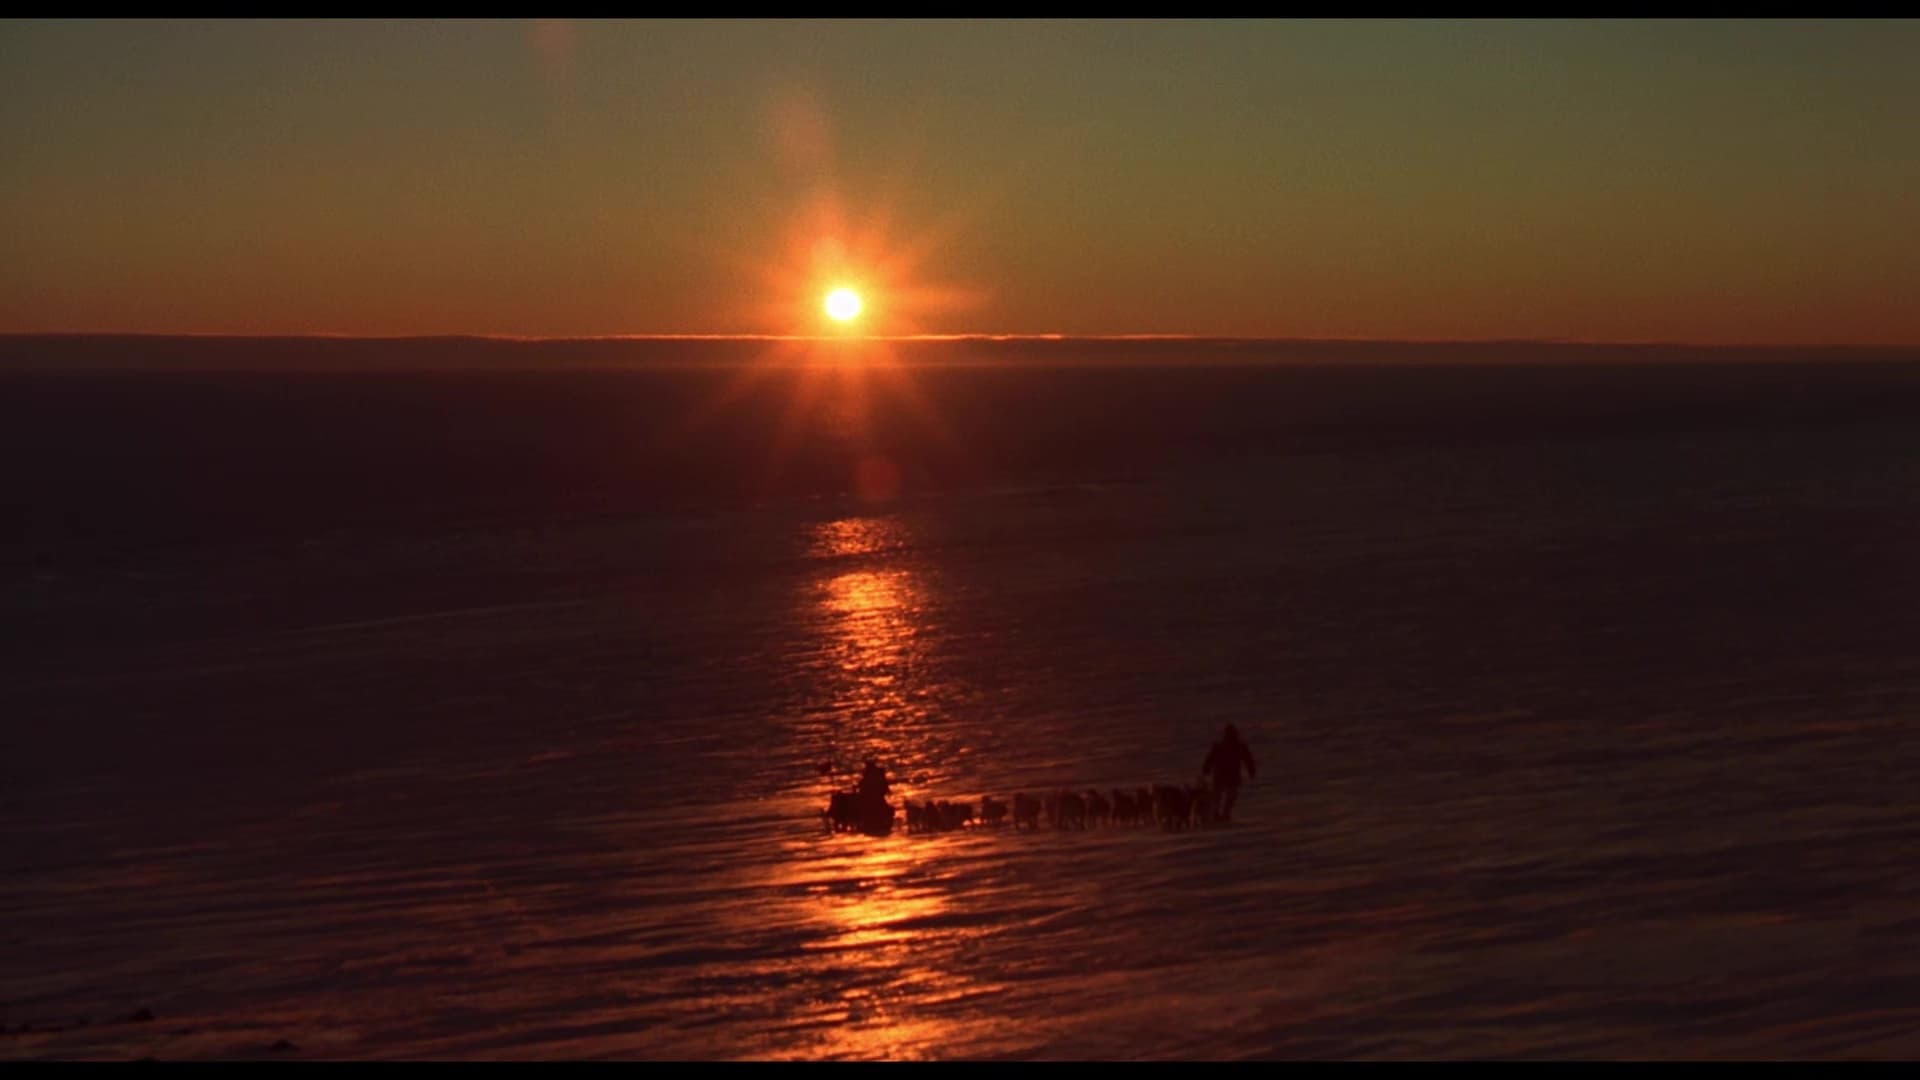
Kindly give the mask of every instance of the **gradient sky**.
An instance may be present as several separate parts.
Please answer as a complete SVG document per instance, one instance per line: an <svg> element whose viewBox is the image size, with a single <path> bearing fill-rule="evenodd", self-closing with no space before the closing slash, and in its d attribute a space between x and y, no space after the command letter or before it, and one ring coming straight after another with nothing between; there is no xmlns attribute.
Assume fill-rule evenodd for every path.
<svg viewBox="0 0 1920 1080"><path fill-rule="evenodd" d="M846 272L876 282L870 305L898 331L1795 343L1920 343L1920 22L1829 22L298 22L6 22L0 28L0 333L40 331L535 335L797 332L829 283L816 260L838 243Z"/></svg>

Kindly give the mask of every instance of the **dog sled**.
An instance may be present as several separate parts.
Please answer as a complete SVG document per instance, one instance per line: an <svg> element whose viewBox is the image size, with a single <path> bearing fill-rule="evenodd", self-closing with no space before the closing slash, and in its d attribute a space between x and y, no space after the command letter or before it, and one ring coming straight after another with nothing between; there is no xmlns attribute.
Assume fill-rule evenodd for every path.
<svg viewBox="0 0 1920 1080"><path fill-rule="evenodd" d="M864 797L857 791L836 792L831 796L828 808L822 812L822 817L830 832L858 832L869 836L882 837L890 835L895 824L896 808L881 796Z"/></svg>

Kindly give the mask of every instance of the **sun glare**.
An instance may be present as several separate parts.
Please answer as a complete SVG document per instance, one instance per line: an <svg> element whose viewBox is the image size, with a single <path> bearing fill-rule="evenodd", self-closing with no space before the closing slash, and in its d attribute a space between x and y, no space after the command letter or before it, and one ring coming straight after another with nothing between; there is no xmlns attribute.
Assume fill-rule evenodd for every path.
<svg viewBox="0 0 1920 1080"><path fill-rule="evenodd" d="M849 322L859 315L863 306L860 297L852 289L840 288L832 291L825 297L825 311L833 319L840 322Z"/></svg>

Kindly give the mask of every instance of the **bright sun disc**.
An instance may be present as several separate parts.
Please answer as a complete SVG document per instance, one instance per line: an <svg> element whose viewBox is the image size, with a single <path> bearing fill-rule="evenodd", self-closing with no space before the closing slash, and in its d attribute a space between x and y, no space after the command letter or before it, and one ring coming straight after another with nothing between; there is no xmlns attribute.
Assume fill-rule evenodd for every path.
<svg viewBox="0 0 1920 1080"><path fill-rule="evenodd" d="M862 309L862 303L858 295L850 289L840 288L829 293L825 299L825 309L828 315L836 321L847 322L857 317Z"/></svg>

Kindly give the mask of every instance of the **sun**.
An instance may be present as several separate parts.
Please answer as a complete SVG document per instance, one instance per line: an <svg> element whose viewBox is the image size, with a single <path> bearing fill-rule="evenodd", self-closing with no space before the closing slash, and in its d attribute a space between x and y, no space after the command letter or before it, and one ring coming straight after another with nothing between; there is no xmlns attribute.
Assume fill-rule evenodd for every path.
<svg viewBox="0 0 1920 1080"><path fill-rule="evenodd" d="M845 288L836 288L825 297L824 305L827 315L836 321L844 323L852 321L861 313L863 306L862 301L858 294L851 289Z"/></svg>

